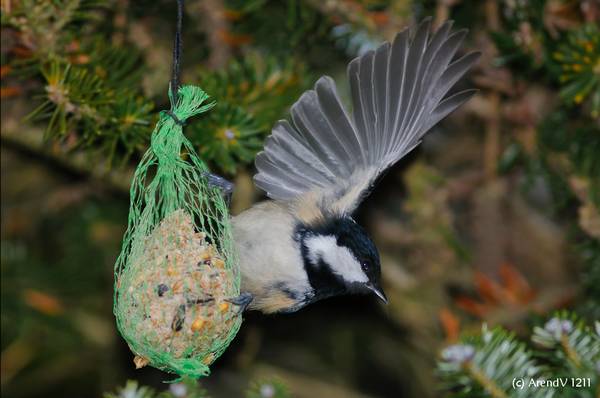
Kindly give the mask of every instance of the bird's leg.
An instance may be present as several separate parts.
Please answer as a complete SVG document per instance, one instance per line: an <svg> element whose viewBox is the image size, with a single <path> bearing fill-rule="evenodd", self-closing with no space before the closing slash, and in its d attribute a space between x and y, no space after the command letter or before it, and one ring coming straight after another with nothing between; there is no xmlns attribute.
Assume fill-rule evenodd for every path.
<svg viewBox="0 0 600 398"><path fill-rule="evenodd" d="M202 172L202 175L207 178L207 183L208 181L209 186L219 188L222 192L224 196L227 206L230 207L233 192L234 188L234 184L222 177L212 173L208 172Z"/></svg>
<svg viewBox="0 0 600 398"><path fill-rule="evenodd" d="M239 306L239 311L241 312L245 311L249 304L252 302L253 298L252 294L248 292L242 292L239 296L225 300L237 306Z"/></svg>

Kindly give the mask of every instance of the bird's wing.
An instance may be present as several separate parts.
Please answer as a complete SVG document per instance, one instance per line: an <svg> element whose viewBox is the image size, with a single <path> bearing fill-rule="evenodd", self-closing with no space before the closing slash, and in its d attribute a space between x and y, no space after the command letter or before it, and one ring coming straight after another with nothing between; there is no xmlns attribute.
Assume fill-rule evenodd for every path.
<svg viewBox="0 0 600 398"><path fill-rule="evenodd" d="M463 30L451 33L451 23L447 22L434 33L430 35L430 21L425 19L411 39L408 30L399 33L391 44L386 42L378 48L351 61L348 68L353 108L352 118L342 105L333 80L326 76L320 78L312 90L307 90L291 108L292 122L281 121L276 124L256 160L257 173L254 178L256 185L277 201L311 203L322 211L334 211L345 215L354 211L379 174L417 146L426 132L439 121L471 97L476 90L467 90L448 96L448 92L476 61L479 53L470 53L456 60L453 59L467 32Z"/></svg>

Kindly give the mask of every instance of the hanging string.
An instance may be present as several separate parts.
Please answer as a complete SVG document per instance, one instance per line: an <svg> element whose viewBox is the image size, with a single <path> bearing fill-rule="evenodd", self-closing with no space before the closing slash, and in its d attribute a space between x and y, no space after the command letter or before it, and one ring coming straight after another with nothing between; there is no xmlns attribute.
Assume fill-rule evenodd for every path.
<svg viewBox="0 0 600 398"><path fill-rule="evenodd" d="M181 62L182 42L182 32L183 6L184 0L177 0L177 14L176 31L173 52L173 62L171 84L171 92L174 102L177 103L178 97L178 91L180 84L180 66Z"/></svg>

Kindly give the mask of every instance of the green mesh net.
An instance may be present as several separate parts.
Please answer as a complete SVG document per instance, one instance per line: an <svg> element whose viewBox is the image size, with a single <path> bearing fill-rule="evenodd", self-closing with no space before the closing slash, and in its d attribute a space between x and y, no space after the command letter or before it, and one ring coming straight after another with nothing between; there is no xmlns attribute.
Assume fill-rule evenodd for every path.
<svg viewBox="0 0 600 398"><path fill-rule="evenodd" d="M136 170L131 186L131 200L127 230L124 236L122 250L115 265L115 283L114 308L118 329L134 353L137 367L148 365L183 376L198 377L209 374L209 365L222 354L241 326L241 309L229 300L239 295L239 273L234 255L227 206L219 189L208 184L208 168L199 158L183 133L181 124L187 119L211 108L213 104L203 105L208 96L200 89L192 86L184 86L179 89L176 104L171 95L172 111L162 113L152 136L150 149L146 152Z"/></svg>

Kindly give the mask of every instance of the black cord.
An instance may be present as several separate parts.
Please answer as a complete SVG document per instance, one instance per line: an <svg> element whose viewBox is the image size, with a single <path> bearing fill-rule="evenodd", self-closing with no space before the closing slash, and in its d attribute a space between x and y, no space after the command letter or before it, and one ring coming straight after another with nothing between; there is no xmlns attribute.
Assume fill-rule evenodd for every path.
<svg viewBox="0 0 600 398"><path fill-rule="evenodd" d="M175 123L183 127L186 124L185 121L180 120L173 111L172 109L164 112L172 118Z"/></svg>
<svg viewBox="0 0 600 398"><path fill-rule="evenodd" d="M176 30L173 53L173 63L171 83L171 90L173 99L175 105L178 100L178 90L180 83L180 66L181 62L182 42L182 33L181 35L182 28L183 10L183 6L184 0L177 0L177 17Z"/></svg>

